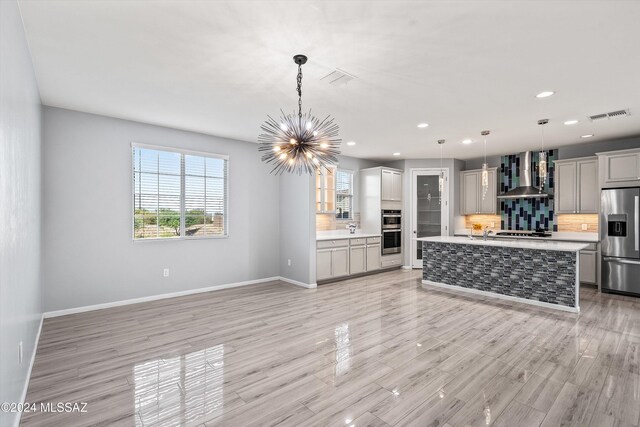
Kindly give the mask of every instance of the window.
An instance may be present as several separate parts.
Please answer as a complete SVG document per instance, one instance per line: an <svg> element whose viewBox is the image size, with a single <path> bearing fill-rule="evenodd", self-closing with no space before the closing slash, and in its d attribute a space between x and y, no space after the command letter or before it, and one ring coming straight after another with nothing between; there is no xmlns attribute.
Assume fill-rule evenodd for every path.
<svg viewBox="0 0 640 427"><path fill-rule="evenodd" d="M353 172L344 170L337 170L336 175L336 219L353 219Z"/></svg>
<svg viewBox="0 0 640 427"><path fill-rule="evenodd" d="M227 192L228 157L224 156L152 147L133 144L134 240L175 238L220 237L227 236Z"/></svg>

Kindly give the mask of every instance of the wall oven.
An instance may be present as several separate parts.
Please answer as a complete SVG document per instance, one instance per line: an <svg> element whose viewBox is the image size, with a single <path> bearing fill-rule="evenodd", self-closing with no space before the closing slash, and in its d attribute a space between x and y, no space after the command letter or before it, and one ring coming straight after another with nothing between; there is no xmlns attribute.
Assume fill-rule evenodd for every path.
<svg viewBox="0 0 640 427"><path fill-rule="evenodd" d="M382 223L382 255L390 254L401 253L401 238L402 232L401 225L402 221L401 210L382 210L381 214L382 218L381 225Z"/></svg>

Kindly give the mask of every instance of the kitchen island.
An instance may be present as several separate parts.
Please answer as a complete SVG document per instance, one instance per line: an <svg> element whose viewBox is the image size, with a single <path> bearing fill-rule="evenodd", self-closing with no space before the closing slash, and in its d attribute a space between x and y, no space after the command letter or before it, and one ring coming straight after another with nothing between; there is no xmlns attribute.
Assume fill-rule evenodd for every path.
<svg viewBox="0 0 640 427"><path fill-rule="evenodd" d="M579 251L587 247L586 243L551 241L493 240L471 239L467 237L439 236L415 239L423 244L423 284L447 288L472 293L578 313L579 309Z"/></svg>

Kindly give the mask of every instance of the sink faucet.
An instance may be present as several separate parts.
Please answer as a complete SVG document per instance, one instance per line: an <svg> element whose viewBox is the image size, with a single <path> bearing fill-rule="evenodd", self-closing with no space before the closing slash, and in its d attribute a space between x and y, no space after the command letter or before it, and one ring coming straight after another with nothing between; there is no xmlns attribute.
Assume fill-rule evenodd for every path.
<svg viewBox="0 0 640 427"><path fill-rule="evenodd" d="M492 230L488 230L488 227L485 227L483 231L483 240L486 241L488 236L494 232Z"/></svg>
<svg viewBox="0 0 640 427"><path fill-rule="evenodd" d="M356 228L357 228L357 224L355 223L351 223L347 224L346 228L349 229L350 234L355 234Z"/></svg>

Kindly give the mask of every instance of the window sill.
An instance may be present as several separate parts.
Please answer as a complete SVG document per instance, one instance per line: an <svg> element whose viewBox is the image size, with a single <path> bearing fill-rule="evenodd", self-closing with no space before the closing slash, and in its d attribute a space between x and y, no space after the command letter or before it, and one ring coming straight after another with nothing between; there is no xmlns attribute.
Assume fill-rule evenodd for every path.
<svg viewBox="0 0 640 427"><path fill-rule="evenodd" d="M162 238L158 238L132 239L133 242L150 242L173 241L184 241L211 240L226 239L230 237L227 233L226 235L214 236L192 237L186 236L182 236Z"/></svg>

